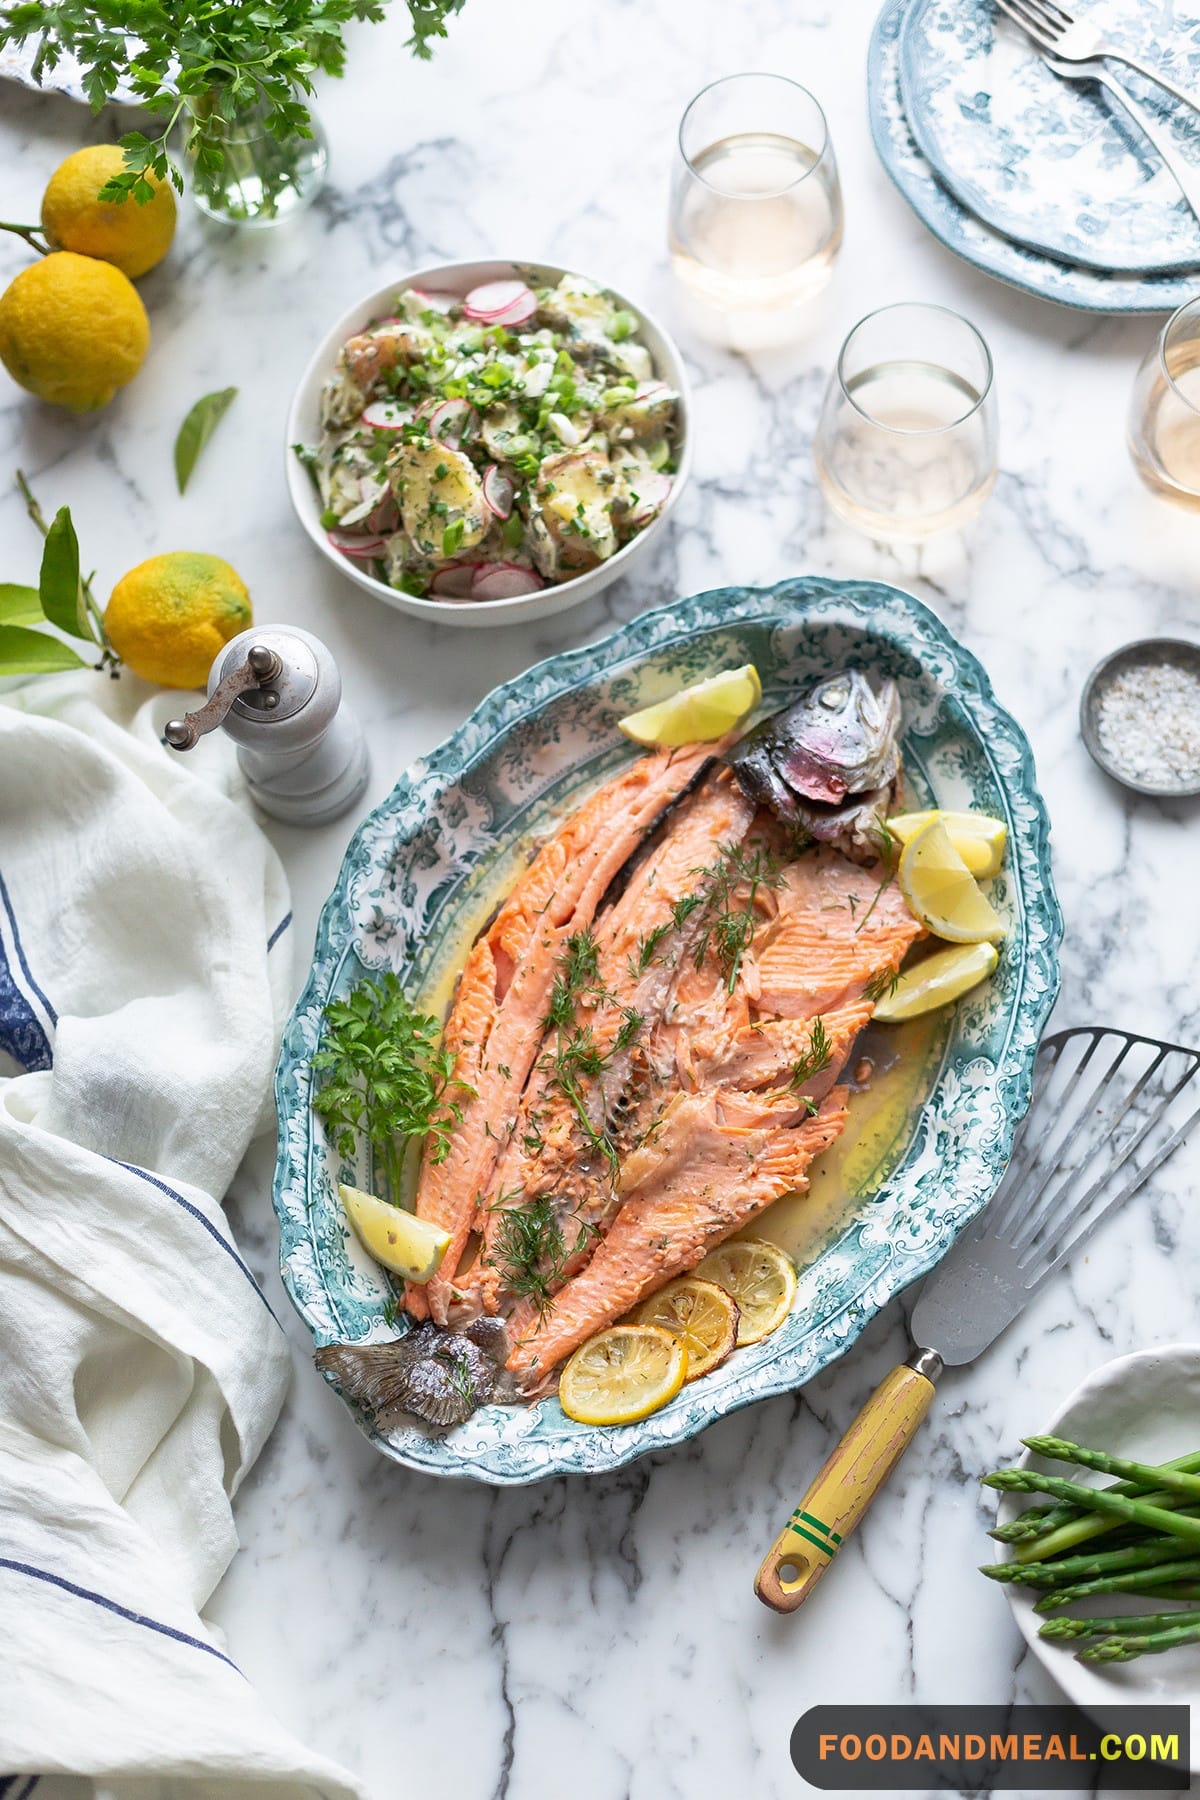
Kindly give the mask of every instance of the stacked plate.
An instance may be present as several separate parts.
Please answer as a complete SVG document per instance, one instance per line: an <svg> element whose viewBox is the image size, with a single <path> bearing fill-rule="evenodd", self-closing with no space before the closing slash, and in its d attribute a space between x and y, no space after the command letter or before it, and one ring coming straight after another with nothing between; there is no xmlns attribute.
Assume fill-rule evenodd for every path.
<svg viewBox="0 0 1200 1800"><path fill-rule="evenodd" d="M1066 305L1099 312L1169 312L1200 289L1200 224L1145 138L1097 84L1063 80L1046 67L1033 43L988 0L888 0L873 33L869 67L870 110L875 144L891 178L937 238L973 265L1015 286ZM1200 97L1200 11L1196 0L1158 6L1149 0L1067 0L1069 8L1112 41ZM1116 62L1107 66L1200 173L1200 117Z"/></svg>

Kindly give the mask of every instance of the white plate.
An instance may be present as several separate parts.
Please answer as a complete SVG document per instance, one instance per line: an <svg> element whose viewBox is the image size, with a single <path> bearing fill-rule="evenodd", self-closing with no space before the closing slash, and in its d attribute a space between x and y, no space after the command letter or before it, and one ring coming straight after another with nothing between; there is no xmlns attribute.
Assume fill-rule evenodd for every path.
<svg viewBox="0 0 1200 1800"><path fill-rule="evenodd" d="M599 281L622 305L640 318L638 337L651 352L655 373L679 394L676 470L668 498L656 519L606 562L580 576L518 598L463 604L409 595L388 586L333 548L320 521L320 501L310 475L292 451L293 443L314 444L320 439L320 392L343 342L391 310L397 293L412 286L461 295L486 282L504 279L530 279L538 285L555 285L565 273L580 273L538 261L450 262L400 274L361 298L331 328L305 370L289 412L285 444L286 476L290 498L299 520L320 551L343 575L398 610L455 627L487 627L545 618L591 598L632 569L664 527L690 473L689 389L682 357L664 328L635 300Z"/></svg>
<svg viewBox="0 0 1200 1800"><path fill-rule="evenodd" d="M1069 1397L1042 1433L1156 1464L1179 1457L1197 1446L1197 1423L1200 1419L1200 1344L1175 1344L1142 1351L1112 1361L1095 1372ZM1084 1709L1139 1702L1190 1705L1200 1696L1200 1644L1182 1646L1164 1654L1144 1656L1126 1664L1092 1665L1076 1661L1074 1644L1043 1640L1037 1633L1046 1616L1034 1611L1035 1591L1011 1586L1007 1590L1019 1628L1036 1657L1072 1701ZM1090 1610L1107 1614L1155 1610L1155 1601L1116 1594L1095 1603ZM1021 1464L1094 1484L1106 1480L1025 1454ZM1005 1496L999 1511L1001 1520L1012 1519L1029 1501L1027 1496ZM1200 1774L1200 1741L1192 1740L1191 1770Z"/></svg>

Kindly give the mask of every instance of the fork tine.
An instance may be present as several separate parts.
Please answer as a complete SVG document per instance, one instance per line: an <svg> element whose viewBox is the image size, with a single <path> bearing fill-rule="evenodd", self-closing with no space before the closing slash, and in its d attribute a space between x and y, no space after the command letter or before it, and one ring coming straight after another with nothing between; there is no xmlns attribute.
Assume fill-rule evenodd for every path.
<svg viewBox="0 0 1200 1800"><path fill-rule="evenodd" d="M1063 30L1067 29L1076 22L1074 15L1069 12L1056 0L1030 0L1031 4L1057 18Z"/></svg>
<svg viewBox="0 0 1200 1800"><path fill-rule="evenodd" d="M1060 33L1049 25L1042 17L1028 9L1024 0L996 0L997 7L1022 29L1040 48L1053 50Z"/></svg>

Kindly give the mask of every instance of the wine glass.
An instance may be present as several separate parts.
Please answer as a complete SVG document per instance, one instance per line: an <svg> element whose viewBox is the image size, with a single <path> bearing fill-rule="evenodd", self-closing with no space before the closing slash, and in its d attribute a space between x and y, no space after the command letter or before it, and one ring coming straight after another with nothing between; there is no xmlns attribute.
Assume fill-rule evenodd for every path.
<svg viewBox="0 0 1200 1800"><path fill-rule="evenodd" d="M842 238L843 215L836 163L823 111L810 92L784 76L751 72L718 79L693 98L681 120L671 191L669 229L671 262L699 331L739 349L786 342L801 328L806 303L828 283Z"/></svg>
<svg viewBox="0 0 1200 1800"><path fill-rule="evenodd" d="M977 515L995 482L997 471L997 416L990 351L979 331L953 311L936 305L901 303L881 308L857 324L845 340L825 396L814 445L815 472L829 505L845 522L875 538L917 541L961 528Z"/></svg>
<svg viewBox="0 0 1200 1800"><path fill-rule="evenodd" d="M1127 427L1127 443L1139 476L1152 491L1192 510L1200 510L1200 297L1182 305L1169 319L1143 361L1135 379Z"/></svg>

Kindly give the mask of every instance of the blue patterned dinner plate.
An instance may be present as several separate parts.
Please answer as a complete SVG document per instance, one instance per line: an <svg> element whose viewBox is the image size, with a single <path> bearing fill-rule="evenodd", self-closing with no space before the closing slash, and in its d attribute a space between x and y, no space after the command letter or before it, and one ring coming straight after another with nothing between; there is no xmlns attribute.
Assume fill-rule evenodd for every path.
<svg viewBox="0 0 1200 1800"><path fill-rule="evenodd" d="M1195 294L1196 275L1114 275L1057 260L1006 237L977 218L940 180L916 144L905 109L899 79L899 38L910 0L887 0L873 31L868 62L868 102L873 141L887 174L931 233L948 249L978 269L1014 287L1061 305L1097 313L1132 314L1170 312Z"/></svg>
<svg viewBox="0 0 1200 1800"><path fill-rule="evenodd" d="M464 951L536 841L602 779L638 752L615 730L618 717L722 668L753 662L762 676L765 709L779 708L808 679L848 662L895 677L902 693L907 779L920 801L984 809L1007 820L1012 850L992 895L1009 931L993 980L958 1003L929 1062L926 1091L896 1134L885 1168L801 1269L796 1307L772 1337L739 1351L640 1424L592 1428L567 1419L554 1397L530 1408L491 1405L443 1436L404 1426L380 1433L360 1414L359 1423L385 1455L408 1467L499 1484L610 1470L645 1453L681 1442L739 1406L799 1386L850 1346L880 1306L932 1267L994 1192L1026 1104L1035 1052L1057 989L1061 920L1051 876L1047 822L1026 737L995 700L985 672L922 603L886 585L802 578L767 589L725 588L646 614L598 643L545 661L488 696L459 730L409 770L356 832L320 921L312 970L284 1035L276 1082L280 1140L275 1189L284 1284L317 1344L378 1342L396 1335L394 1297L387 1276L352 1239L336 1195L338 1180L369 1184L367 1159L348 1166L333 1153L310 1106L323 1006L368 972L395 970L411 994L442 1008Z"/></svg>
<svg viewBox="0 0 1200 1800"><path fill-rule="evenodd" d="M1200 225L1171 176L1142 134L1101 87L1060 79L1048 68L1025 33L996 10L993 0L910 0L901 23L899 43L900 88L915 143L946 186L983 222L1018 242L1062 260L1110 272L1157 273L1200 266ZM1112 41L1200 96L1200 14L1186 4L1130 4L1130 0L1088 0L1085 17ZM1200 164L1200 116L1116 63L1110 68L1174 141L1181 157Z"/></svg>

